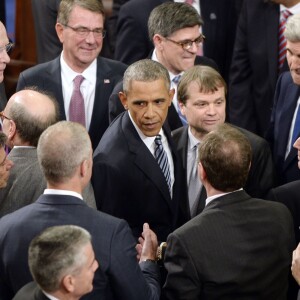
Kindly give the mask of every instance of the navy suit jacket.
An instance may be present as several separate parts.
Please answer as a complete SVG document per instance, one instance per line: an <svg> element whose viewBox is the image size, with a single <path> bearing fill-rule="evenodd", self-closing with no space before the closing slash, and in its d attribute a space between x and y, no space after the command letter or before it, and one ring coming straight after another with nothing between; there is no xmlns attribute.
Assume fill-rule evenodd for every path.
<svg viewBox="0 0 300 300"><path fill-rule="evenodd" d="M264 137L268 127L273 104L273 100L278 74L278 37L279 15L279 5L269 1L257 0L244 0L237 28L230 72L229 97L229 119L231 123L251 131ZM289 70L286 61L283 70Z"/></svg>
<svg viewBox="0 0 300 300"><path fill-rule="evenodd" d="M207 205L202 213L175 231L168 237L165 258L165 266L169 274L163 290L167 300L206 299L238 299L257 300L276 299L280 300L296 298L286 298L292 253L295 246L293 232L292 218L287 208L279 203L252 198L244 191L236 191L213 200Z"/></svg>
<svg viewBox="0 0 300 300"><path fill-rule="evenodd" d="M92 182L98 209L118 217L123 218L129 223L135 237L139 237L142 230L143 223L148 222L160 241L165 241L169 234L186 220L186 216L181 214L186 212L186 208L179 207L181 204L185 205L185 188L182 176L183 175L180 159L177 154L169 132L164 130L168 140L173 157L175 181L173 188L173 197L171 198L165 178L160 168L152 154L140 138L129 117L128 112L124 112L115 119L103 136L94 154L94 160Z"/></svg>
<svg viewBox="0 0 300 300"><path fill-rule="evenodd" d="M264 139L242 128L237 128L247 137L251 145L252 151L252 157L251 166L246 184L244 189L253 197L263 198L267 193L275 184L275 172L269 145ZM176 145L176 148L182 161L185 179L185 183L187 183L187 158L188 136L188 127L182 127L172 132L173 139ZM203 187L201 191L197 210L197 214L201 213L205 206L205 201L207 197L205 188Z"/></svg>
<svg viewBox="0 0 300 300"><path fill-rule="evenodd" d="M92 142L93 149L96 148L103 134L109 125L108 118L108 101L114 87L122 78L125 70L127 66L122 63L101 57L97 57L97 74L95 98L91 122L89 130L89 134ZM17 91L23 89L27 86L36 86L41 89L52 93L58 102L60 109L60 119L65 121L66 117L64 107L64 101L62 91L60 57L57 58L49 62L37 65L24 71L20 74L17 86Z"/></svg>
<svg viewBox="0 0 300 300"><path fill-rule="evenodd" d="M20 209L0 219L0 300L10 300L20 288L32 280L28 266L28 247L31 240L47 227L58 225L78 225L89 231L92 236L92 243L96 258L100 266L95 273L94 282L94 290L81 299L125 299L129 300L136 299L159 299L159 272L157 265L149 262L144 262L139 265L136 260L135 241L126 222L98 211L87 206L85 202L76 197L63 195L42 195L36 202Z"/></svg>
<svg viewBox="0 0 300 300"><path fill-rule="evenodd" d="M285 155L288 142L289 134L290 129L294 113L296 109L298 99L300 95L300 87L294 84L290 72L285 72L280 77L277 83L270 125L267 135L267 138L270 142L271 146L278 179L278 184L282 184L300 179L300 171L298 168L297 150L293 146L285 160Z"/></svg>

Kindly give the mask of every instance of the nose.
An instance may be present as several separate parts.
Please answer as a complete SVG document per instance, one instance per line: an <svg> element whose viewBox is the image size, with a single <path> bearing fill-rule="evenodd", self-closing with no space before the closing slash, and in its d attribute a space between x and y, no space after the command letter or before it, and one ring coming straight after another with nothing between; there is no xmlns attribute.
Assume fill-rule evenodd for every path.
<svg viewBox="0 0 300 300"><path fill-rule="evenodd" d="M210 115L215 115L216 114L215 105L214 104L210 104L209 106L208 104L207 110L207 114Z"/></svg>
<svg viewBox="0 0 300 300"><path fill-rule="evenodd" d="M7 64L10 62L10 58L8 54L4 48L0 53L0 61Z"/></svg>
<svg viewBox="0 0 300 300"><path fill-rule="evenodd" d="M93 44L95 41L95 37L93 32L91 30L86 37L86 42L90 44Z"/></svg>
<svg viewBox="0 0 300 300"><path fill-rule="evenodd" d="M152 118L154 113L154 109L152 103L149 103L147 106L145 114L146 119L147 118Z"/></svg>
<svg viewBox="0 0 300 300"><path fill-rule="evenodd" d="M194 54L196 54L197 53L200 46L201 46L200 43L198 47L197 44L194 42L193 42L191 47L188 51Z"/></svg>
<svg viewBox="0 0 300 300"><path fill-rule="evenodd" d="M99 265L98 261L96 260L95 259L94 268L94 272L98 269Z"/></svg>

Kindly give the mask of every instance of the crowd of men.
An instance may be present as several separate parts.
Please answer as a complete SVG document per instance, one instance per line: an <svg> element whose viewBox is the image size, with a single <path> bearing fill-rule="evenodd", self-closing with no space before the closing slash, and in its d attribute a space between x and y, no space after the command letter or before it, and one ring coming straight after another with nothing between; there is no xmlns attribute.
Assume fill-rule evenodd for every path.
<svg viewBox="0 0 300 300"><path fill-rule="evenodd" d="M44 61L20 73L16 91L7 101L2 101L0 141L0 300L39 299L61 300L74 299L170 300L183 299L296 299L300 282L300 202L299 198L300 180L300 16L300 0L242 0L228 1L226 7L213 0L210 7L205 1L153 1L152 5L132 0L121 7L114 47L115 61L101 55L107 25L103 4L98 0L62 0L53 2L58 17L51 30L59 41L55 56L40 55L39 60ZM270 53L264 58L273 60L269 71L257 76L257 69L265 69L265 61L258 66L252 48L254 13L260 10L255 27L262 28L267 15L272 17L280 33L269 30L272 39L280 41L275 55ZM0 21L0 83L4 78L4 70L10 59L8 54L12 47L4 26ZM214 36L212 29L219 17L226 22L225 33L237 27L223 50L219 35ZM136 27L137 39L124 44L125 36L133 36L132 29L139 24L149 37L146 43ZM144 5L146 17L130 22L134 8L140 9ZM268 83L268 72L276 70L277 86ZM256 37L256 44L265 42L263 29ZM139 44L149 57L141 53L131 56ZM219 52L230 51L219 57L212 46L214 38ZM33 8L43 11L41 2L33 2ZM223 17L227 7L230 18ZM267 94L264 105L260 97ZM41 18L36 13L35 22ZM45 32L39 28L37 34Z"/></svg>

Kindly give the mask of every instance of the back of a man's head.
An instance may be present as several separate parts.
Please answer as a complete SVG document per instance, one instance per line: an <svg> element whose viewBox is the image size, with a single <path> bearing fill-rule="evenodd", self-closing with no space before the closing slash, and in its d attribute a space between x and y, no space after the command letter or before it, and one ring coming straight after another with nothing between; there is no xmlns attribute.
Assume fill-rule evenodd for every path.
<svg viewBox="0 0 300 300"><path fill-rule="evenodd" d="M10 126L16 126L12 129L17 133L10 138L9 129L4 123L3 130L8 135L10 146L17 146L28 145L36 147L40 136L45 129L58 121L59 115L59 110L58 105L54 97L49 94L34 87L30 87L16 93L10 98L4 111L6 116L10 118L13 122Z"/></svg>
<svg viewBox="0 0 300 300"><path fill-rule="evenodd" d="M85 262L87 258L84 253L84 247L91 243L91 236L88 231L80 227L71 225L66 225L62 226L49 227L31 241L28 253L28 262L31 274L41 289L49 293L57 292L61 287L61 282L64 277L69 274L72 275L78 273Z"/></svg>
<svg viewBox="0 0 300 300"><path fill-rule="evenodd" d="M199 147L199 159L202 166L205 171L208 183L216 190L224 192L230 192L244 187L247 179L250 166L252 153L250 144L247 138L238 130L227 124L221 124L213 131L206 135Z"/></svg>
<svg viewBox="0 0 300 300"><path fill-rule="evenodd" d="M204 25L202 19L198 13L195 8L190 5L184 3L174 2L166 2L154 8L151 13L148 20L148 28L150 41L156 33L164 37L168 37L174 32L184 28Z"/></svg>
<svg viewBox="0 0 300 300"><path fill-rule="evenodd" d="M48 183L62 183L72 178L76 170L84 160L91 160L92 151L90 138L85 128L78 123L66 121L60 121L46 129L41 136L37 148L37 153L39 162L46 179Z"/></svg>

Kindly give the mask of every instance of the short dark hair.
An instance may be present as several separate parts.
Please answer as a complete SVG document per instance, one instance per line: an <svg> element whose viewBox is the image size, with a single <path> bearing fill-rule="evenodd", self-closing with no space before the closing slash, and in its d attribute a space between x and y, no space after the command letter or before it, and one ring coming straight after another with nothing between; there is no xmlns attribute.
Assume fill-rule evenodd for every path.
<svg viewBox="0 0 300 300"><path fill-rule="evenodd" d="M250 144L246 136L237 129L227 124L222 124L217 126L216 130L213 131L206 135L199 147L199 159L206 173L208 182L217 190L225 192L230 192L244 187L247 179L250 166L252 153Z"/></svg>
<svg viewBox="0 0 300 300"><path fill-rule="evenodd" d="M68 274L75 274L81 266L85 263L86 258L83 253L83 249L87 244L91 242L91 236L88 231L80 227L72 225L63 225L61 226L57 226L49 227L31 241L28 253L28 262L31 273L34 279L41 288L47 292L53 292L58 290L62 277Z"/></svg>
<svg viewBox="0 0 300 300"><path fill-rule="evenodd" d="M164 37L168 37L174 32L184 28L190 27L199 26L203 25L203 21L201 17L195 8L189 4L176 2L166 2L154 8L151 13L148 20L148 27L149 37L151 41L155 34L159 34Z"/></svg>
<svg viewBox="0 0 300 300"><path fill-rule="evenodd" d="M2 132L0 130L0 148L3 148L4 147L7 140L7 136Z"/></svg>
<svg viewBox="0 0 300 300"><path fill-rule="evenodd" d="M199 87L199 92L206 93L215 92L219 88L224 87L226 94L227 87L226 83L221 74L214 69L208 66L194 66L186 71L181 78L178 85L177 94L177 100L185 105L188 98L189 100L188 87L191 82L196 82Z"/></svg>

